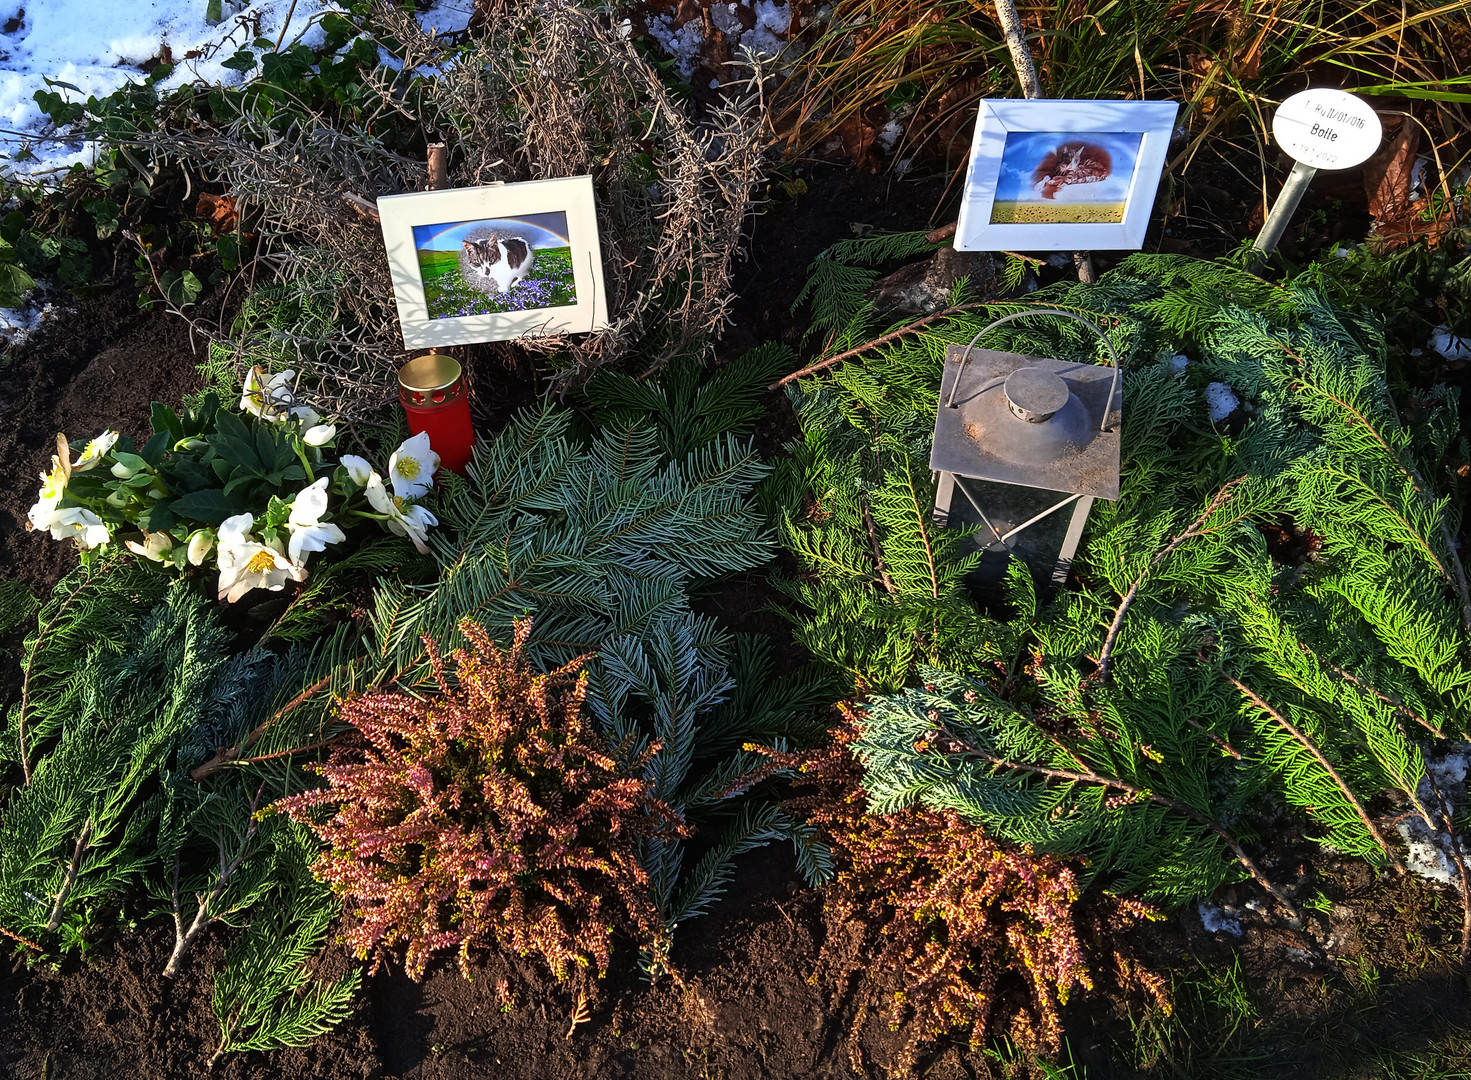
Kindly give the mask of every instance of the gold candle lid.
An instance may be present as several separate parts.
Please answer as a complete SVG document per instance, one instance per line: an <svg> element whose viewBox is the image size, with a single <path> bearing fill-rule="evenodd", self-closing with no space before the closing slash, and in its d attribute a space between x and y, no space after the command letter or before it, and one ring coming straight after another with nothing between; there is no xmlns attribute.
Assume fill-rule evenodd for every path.
<svg viewBox="0 0 1471 1080"><path fill-rule="evenodd" d="M429 353L409 361L400 367L397 374L399 384L405 390L426 393L450 388L461 379L463 371L459 362L447 354Z"/></svg>

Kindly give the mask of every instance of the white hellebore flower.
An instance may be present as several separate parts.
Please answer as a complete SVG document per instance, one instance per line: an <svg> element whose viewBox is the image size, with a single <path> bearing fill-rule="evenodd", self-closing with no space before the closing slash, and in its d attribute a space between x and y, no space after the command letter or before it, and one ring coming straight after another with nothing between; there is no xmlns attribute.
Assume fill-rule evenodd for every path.
<svg viewBox="0 0 1471 1080"><path fill-rule="evenodd" d="M213 533L207 529L201 529L194 532L189 539L187 553L188 562L194 566L200 566L214 545L215 538Z"/></svg>
<svg viewBox="0 0 1471 1080"><path fill-rule="evenodd" d="M297 403L292 387L296 377L295 369L286 369L267 379L259 366L254 366L247 375L239 406L240 411L249 413L272 423L282 422L289 418L301 420L307 426L315 425L321 417L309 406Z"/></svg>
<svg viewBox="0 0 1471 1080"><path fill-rule="evenodd" d="M399 499L414 499L426 494L432 486L434 474L440 463L440 455L431 449L428 432L421 432L402 443L390 458L389 467L390 479L395 497Z"/></svg>
<svg viewBox="0 0 1471 1080"><path fill-rule="evenodd" d="M53 467L50 473L43 473L39 475L43 481L37 501L29 510L27 520L27 528L37 530L49 530L58 512L57 506L64 495L68 478L69 468L63 466L58 458L53 457Z"/></svg>
<svg viewBox="0 0 1471 1080"><path fill-rule="evenodd" d="M62 510L55 514L50 523L49 528L54 539L61 540L69 537L75 540L79 549L85 551L111 540L109 531L98 516L90 510L77 507Z"/></svg>
<svg viewBox="0 0 1471 1080"><path fill-rule="evenodd" d="M165 561L165 556L172 551L173 545L172 537L166 532L144 533L145 541L142 545L132 540L126 541L126 547L136 554L153 561L161 563Z"/></svg>
<svg viewBox="0 0 1471 1080"><path fill-rule="evenodd" d="M303 432L302 439L308 446L319 447L324 445L335 437L336 431L335 425L329 424L319 424L309 428Z"/></svg>
<svg viewBox="0 0 1471 1080"><path fill-rule="evenodd" d="M218 563L220 571L218 599L233 603L256 587L280 592L287 580L302 581L306 575L304 569L295 565L281 552L251 538L249 530L253 524L253 516L247 513L227 518L220 526L218 532Z"/></svg>
<svg viewBox="0 0 1471 1080"><path fill-rule="evenodd" d="M326 511L328 499L326 488L329 478L324 476L298 493L293 502L287 524L289 529L288 555L293 565L304 566L306 553L323 551L328 543L339 543L346 539L345 534L336 524L320 522L321 515Z"/></svg>
<svg viewBox="0 0 1471 1080"><path fill-rule="evenodd" d="M78 459L71 463L71 469L78 472L85 472L90 470L98 464L102 456L109 452L121 436L118 431L109 429L96 438L89 441Z"/></svg>
<svg viewBox="0 0 1471 1080"><path fill-rule="evenodd" d="M375 474L370 462L360 456L348 454L341 457L340 464L348 470L349 477L356 486L360 488L366 487Z"/></svg>
<svg viewBox="0 0 1471 1080"><path fill-rule="evenodd" d="M378 474L373 472L366 487L366 495L374 510L387 516L389 531L409 537L420 554L427 554L429 550L426 543L428 526L438 525L437 518L425 508L412 504L405 498L388 492Z"/></svg>

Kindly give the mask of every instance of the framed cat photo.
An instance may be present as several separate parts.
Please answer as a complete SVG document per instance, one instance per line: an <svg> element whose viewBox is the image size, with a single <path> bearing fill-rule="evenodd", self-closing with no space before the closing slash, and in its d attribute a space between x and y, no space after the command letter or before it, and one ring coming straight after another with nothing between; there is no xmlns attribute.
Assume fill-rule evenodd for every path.
<svg viewBox="0 0 1471 1080"><path fill-rule="evenodd" d="M377 202L405 347L411 349L587 332L605 327L608 323L592 180L588 175L567 178L383 196Z"/></svg>
<svg viewBox="0 0 1471 1080"><path fill-rule="evenodd" d="M1028 250L1137 250L1142 247L1178 110L1176 102L1134 101L982 99L959 213L954 247L969 251Z"/></svg>

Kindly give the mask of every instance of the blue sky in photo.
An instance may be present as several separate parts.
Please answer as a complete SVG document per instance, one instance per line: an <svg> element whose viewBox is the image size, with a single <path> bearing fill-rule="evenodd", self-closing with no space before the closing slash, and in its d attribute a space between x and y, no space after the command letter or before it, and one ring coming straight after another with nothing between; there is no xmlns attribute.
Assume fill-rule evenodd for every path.
<svg viewBox="0 0 1471 1080"><path fill-rule="evenodd" d="M570 245L565 211L557 211L549 213L531 214L521 216L413 226L414 243L417 250L458 251L469 231L482 227L504 227L528 239L535 249Z"/></svg>
<svg viewBox="0 0 1471 1080"><path fill-rule="evenodd" d="M1040 162L1062 144L1079 141L1102 147L1112 159L1112 173L1108 179L1092 183L1067 186L1058 193L1066 192L1065 201L1116 203L1125 202L1142 139L1142 132L1040 132L1012 131L1007 133L995 195L998 201L1041 201L1041 197L1033 188L1033 173Z"/></svg>

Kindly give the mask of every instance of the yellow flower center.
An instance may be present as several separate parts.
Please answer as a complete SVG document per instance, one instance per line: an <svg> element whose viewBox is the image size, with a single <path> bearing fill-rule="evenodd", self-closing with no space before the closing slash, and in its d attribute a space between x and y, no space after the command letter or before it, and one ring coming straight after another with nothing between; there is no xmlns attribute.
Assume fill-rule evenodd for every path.
<svg viewBox="0 0 1471 1080"><path fill-rule="evenodd" d="M272 552L263 549L255 553L248 562L245 568L246 572L254 574L265 574L275 569L275 558Z"/></svg>
<svg viewBox="0 0 1471 1080"><path fill-rule="evenodd" d="M391 497L394 504L401 513L406 514L411 505L405 498L396 495Z"/></svg>
<svg viewBox="0 0 1471 1080"><path fill-rule="evenodd" d="M415 458L407 456L399 459L395 467L397 473L406 479L413 480L422 472L420 462Z"/></svg>

